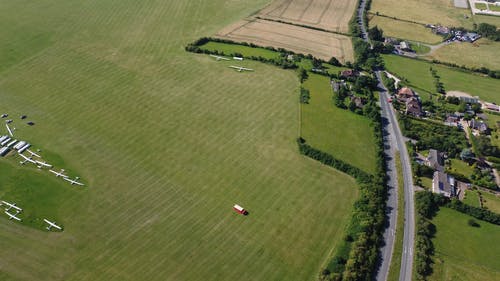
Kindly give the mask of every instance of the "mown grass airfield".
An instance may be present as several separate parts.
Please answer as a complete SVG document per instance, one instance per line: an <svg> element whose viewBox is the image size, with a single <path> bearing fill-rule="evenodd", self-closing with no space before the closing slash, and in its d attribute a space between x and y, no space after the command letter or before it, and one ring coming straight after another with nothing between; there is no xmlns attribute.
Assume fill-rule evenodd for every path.
<svg viewBox="0 0 500 281"><path fill-rule="evenodd" d="M210 35L264 7L267 1L131 1L127 0L53 1L0 1L0 112L16 116L27 114L36 121L36 126L17 126L16 134L30 140L50 160L85 180L86 187L78 188L34 167L20 166L15 157L0 159L0 199L15 201L25 209L27 218L23 223L12 222L6 217L0 218L0 280L310 280L316 276L341 240L358 192L355 179L300 155L296 143L299 125L298 80L295 73L249 60L244 66L257 71L239 73L208 56L184 52L184 45L202 36ZM47 232L39 218L49 217L64 225L64 232ZM248 209L248 216L240 216L231 209L235 203Z"/></svg>

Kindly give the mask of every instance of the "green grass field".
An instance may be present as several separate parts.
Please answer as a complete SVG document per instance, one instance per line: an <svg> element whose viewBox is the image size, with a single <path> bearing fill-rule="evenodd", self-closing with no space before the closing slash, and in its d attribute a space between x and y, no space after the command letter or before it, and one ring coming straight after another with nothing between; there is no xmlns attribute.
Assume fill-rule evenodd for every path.
<svg viewBox="0 0 500 281"><path fill-rule="evenodd" d="M472 217L447 208L441 208L437 215L432 221L435 225L437 230L436 236L433 240L435 251L433 270L435 270L428 280L475 280L482 281L499 280L500 276L500 264L498 261L498 254L500 251L500 247L498 243L492 243L497 240L500 235L500 226L481 221L475 219L480 225L480 227L470 227L467 222Z"/></svg>
<svg viewBox="0 0 500 281"><path fill-rule="evenodd" d="M355 181L346 175L299 155L296 142L299 116L298 93L299 84L295 73L251 61L241 63L257 71L250 73L239 73L205 55L184 52L184 46L202 36L209 36L224 26L246 16L264 5L266 1L168 1L95 0L71 2L59 0L21 1L0 1L0 33L4 43L0 52L0 111L16 116L27 113L37 124L29 130L18 131L28 140L60 156L68 166L89 184L82 192L65 185L61 186L51 178L26 176L26 185L37 185L39 179L47 184L27 199L17 198L26 208L45 216L44 204L48 214L66 227L63 233L49 233L0 218L0 247L2 251L0 280L310 280L315 278L341 239L358 191ZM247 217L237 215L231 208L235 202L247 208L250 213ZM23 173L0 158L1 169L11 169L14 176ZM12 188L1 186L1 195L9 198ZM366 124L360 127L352 126L352 130L371 131Z"/></svg>
<svg viewBox="0 0 500 281"><path fill-rule="evenodd" d="M476 9L484 10L488 10L486 9L488 8L486 4L482 3L475 3L474 5Z"/></svg>
<svg viewBox="0 0 500 281"><path fill-rule="evenodd" d="M409 40L431 44L435 44L440 43L443 39L442 37L432 33L431 29L427 28L420 24L411 23L380 16L370 15L371 18L369 22L370 27L377 26L383 29L384 33L384 36L394 37L406 40Z"/></svg>
<svg viewBox="0 0 500 281"><path fill-rule="evenodd" d="M401 260L403 249L404 227L404 182L401 161L399 151L395 155L395 159L397 172L398 182L398 213L396 229L396 237L394 243L394 249L388 276L387 279L389 281L395 281L399 280L401 265Z"/></svg>
<svg viewBox="0 0 500 281"><path fill-rule="evenodd" d="M212 51L216 50L221 51L228 55L232 53L237 52L245 56L249 56L262 57L268 59L275 59L279 58L279 53L269 50L261 48L254 48L240 45L228 44L217 42L209 42L200 48Z"/></svg>
<svg viewBox="0 0 500 281"><path fill-rule="evenodd" d="M477 68L484 67L495 70L500 70L500 59L497 54L500 47L500 42L496 42L485 38L483 38L473 43L455 43L444 46L438 49L431 55L425 57L429 59L435 59L440 61L454 63L458 65L464 65L468 67L473 67Z"/></svg>
<svg viewBox="0 0 500 281"><path fill-rule="evenodd" d="M479 196L477 190L467 190L465 194L465 196L462 202L471 206L478 207L479 209L480 205L480 201Z"/></svg>
<svg viewBox="0 0 500 281"><path fill-rule="evenodd" d="M304 83L304 87L308 89L311 97L308 104L301 104L301 132L303 137L310 145L334 156L369 173L375 173L375 165L376 148L374 142L373 128L371 128L369 119L363 116L357 115L349 111L338 108L333 104L333 92L328 77L315 74L309 74L309 79Z"/></svg>
<svg viewBox="0 0 500 281"><path fill-rule="evenodd" d="M495 195L488 192L482 191L481 194L483 199L484 207L493 212L500 214L500 197Z"/></svg>
<svg viewBox="0 0 500 281"><path fill-rule="evenodd" d="M477 24L482 23L487 23L492 24L498 27L500 26L500 18L499 16L481 15L478 14L473 16L474 20Z"/></svg>
<svg viewBox="0 0 500 281"><path fill-rule="evenodd" d="M421 91L431 93L435 93L434 81L429 70L430 66L436 69L441 81L444 85L446 91L460 91L468 93L474 96L478 96L486 101L500 103L500 97L493 89L500 88L500 79L495 79L450 68L445 66L432 64L424 61L406 58L394 55L383 55L385 65L389 72L396 74L397 76L406 78L411 86L416 88L417 92Z"/></svg>

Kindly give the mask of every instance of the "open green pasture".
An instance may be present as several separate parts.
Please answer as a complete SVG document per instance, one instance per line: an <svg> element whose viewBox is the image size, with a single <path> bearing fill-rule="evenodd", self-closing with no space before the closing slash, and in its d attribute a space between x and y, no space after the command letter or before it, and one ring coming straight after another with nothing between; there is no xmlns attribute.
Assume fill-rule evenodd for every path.
<svg viewBox="0 0 500 281"><path fill-rule="evenodd" d="M336 107L333 102L333 91L328 77L310 73L308 79L304 82L304 87L310 91L310 97L309 104L301 104L301 132L302 136L310 145L334 156L369 173L375 173L375 167L376 148L374 140L373 129L368 118L353 113L347 110L341 109Z"/></svg>
<svg viewBox="0 0 500 281"><path fill-rule="evenodd" d="M434 273L430 276L429 280L491 280L498 280L500 277L500 264L498 261L498 254L500 251L500 247L498 243L494 243L500 235L500 226L474 219L480 226L474 227L468 225L468 220L473 218L467 215L448 208L441 208L432 222L436 227L436 235L433 241L435 252L433 268Z"/></svg>
<svg viewBox="0 0 500 281"><path fill-rule="evenodd" d="M63 223L65 232L52 233L0 219L0 280L313 280L329 259L343 235L358 189L353 178L299 155L297 145L299 112L298 97L299 83L295 73L256 62L244 61L254 72L240 73L209 57L185 52L184 46L202 36L210 36L224 26L250 14L263 6L267 1L156 1L108 0L66 1L61 0L17 1L0 0L0 36L7 46L0 47L0 111L16 116L27 114L37 125L22 131L23 137L64 159L65 166L86 181L87 187L82 191L61 184L53 177L33 177L5 159L0 159L1 169L10 172L2 175L0 193L9 198L13 188L3 185L4 181L35 186L43 180L42 188L29 196L12 197L27 210L32 208ZM231 208L236 202L249 210L247 217L235 213ZM351 131L372 132L366 122L359 122L362 126L351 125ZM369 153L359 153L366 164ZM339 124L339 132L349 129ZM359 138L371 145L368 137Z"/></svg>
<svg viewBox="0 0 500 281"><path fill-rule="evenodd" d="M386 67L388 71L398 76L407 79L410 86L415 87L417 92L422 91L429 93L435 93L434 81L429 69L431 67L437 70L437 74L440 76L440 80L444 85L446 91L461 91L469 94L473 96L478 96L485 101L500 103L500 96L494 89L500 89L500 79L496 79L483 76L478 74L470 73L456 69L419 60L393 55L383 55Z"/></svg>
<svg viewBox="0 0 500 281"><path fill-rule="evenodd" d="M212 51L218 50L216 51L222 52L227 55L238 53L248 57L253 56L258 57L262 57L268 59L278 59L280 56L280 54L274 51L269 50L262 48L255 48L247 46L217 42L210 41L202 46L201 45L201 49L204 49Z"/></svg>

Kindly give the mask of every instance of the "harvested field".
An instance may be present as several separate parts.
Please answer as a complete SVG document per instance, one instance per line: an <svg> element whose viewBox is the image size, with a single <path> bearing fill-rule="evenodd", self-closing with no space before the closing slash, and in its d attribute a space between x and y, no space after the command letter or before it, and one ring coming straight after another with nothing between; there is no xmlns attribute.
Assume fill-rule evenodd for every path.
<svg viewBox="0 0 500 281"><path fill-rule="evenodd" d="M356 7L356 1L330 0L303 0L299 1L287 0L278 0L273 2L257 14L260 17L289 22L297 24L307 25L343 33L348 33L348 24L353 14Z"/></svg>
<svg viewBox="0 0 500 281"><path fill-rule="evenodd" d="M327 60L334 56L341 62L353 61L353 53L351 41L349 37L332 33L309 29L297 26L281 23L257 19L255 20L242 20L223 29L216 36L235 41L252 43L263 46L270 46L278 48L284 48L298 53L311 54L316 57Z"/></svg>

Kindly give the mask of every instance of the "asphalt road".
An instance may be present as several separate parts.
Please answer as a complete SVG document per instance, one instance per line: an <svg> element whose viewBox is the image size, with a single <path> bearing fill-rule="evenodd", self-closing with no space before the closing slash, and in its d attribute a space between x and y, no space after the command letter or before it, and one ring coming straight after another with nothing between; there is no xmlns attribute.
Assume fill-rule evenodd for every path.
<svg viewBox="0 0 500 281"><path fill-rule="evenodd" d="M388 101L389 96L385 87L382 82L381 73L376 71L376 76L379 81L381 114L385 122L385 131L384 141L385 151L389 157L387 164L389 181L388 182L388 195L387 206L388 226L384 233L384 245L381 249L381 261L377 276L377 281L386 281L390 267L394 246L395 231L397 219L397 183L397 173L395 167L395 160L396 151L399 150L401 159L404 185L404 198L405 206L403 248L403 252L401 258L400 281L409 281L412 279L413 255L415 228L414 199L414 189L410 160L403 137L392 106ZM363 40L370 44L364 23L364 15L366 4L366 0L362 0L358 9L358 18Z"/></svg>
<svg viewBox="0 0 500 281"><path fill-rule="evenodd" d="M386 281L388 276L390 266L394 248L396 226L397 220L398 196L397 183L398 185L398 177L395 160L396 151L398 148L393 128L392 121L388 113L390 111L382 109L381 114L383 121L382 123L384 132L384 152L388 157L386 162L388 179L387 184L388 188L387 209L386 214L388 218L388 225L383 234L384 244L381 248L381 260L376 279L378 281ZM379 80L379 88L385 90L380 95L380 104L382 105L387 99L387 91L384 85Z"/></svg>
<svg viewBox="0 0 500 281"><path fill-rule="evenodd" d="M387 116L389 124L392 128L392 137L394 140L396 145L396 149L399 150L400 154L404 184L404 200L405 204L404 209L405 210L404 221L403 254L401 258L400 281L408 281L412 279L413 257L415 230L414 196L414 187L410 160L406 145L403 137L392 106L388 101L388 97L387 92L382 92L380 95L381 108L383 115ZM377 77L380 82L380 72L376 72ZM380 268L380 271L389 269ZM390 157L396 157L393 153ZM388 207L391 203L388 199Z"/></svg>

